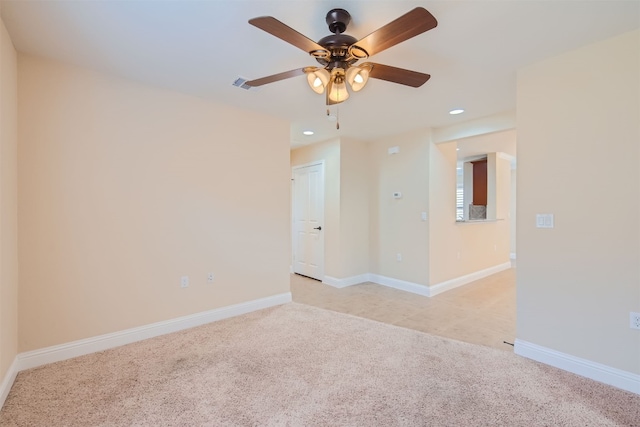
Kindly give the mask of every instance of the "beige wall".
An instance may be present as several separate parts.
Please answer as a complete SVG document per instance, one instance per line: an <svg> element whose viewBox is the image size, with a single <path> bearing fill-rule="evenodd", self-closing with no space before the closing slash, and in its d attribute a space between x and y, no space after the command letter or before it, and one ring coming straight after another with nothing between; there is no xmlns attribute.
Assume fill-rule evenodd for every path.
<svg viewBox="0 0 640 427"><path fill-rule="evenodd" d="M368 161L369 157L368 145L364 142L352 139L341 138L341 156L340 173L341 181L340 204L341 219L340 226L340 241L342 257L340 277L351 277L363 274L369 273L369 184L371 179Z"/></svg>
<svg viewBox="0 0 640 427"><path fill-rule="evenodd" d="M517 239L516 229L517 217L517 176L516 169L511 169L510 174L511 179L510 184L510 193L511 197L509 202L510 234L510 254L516 255L517 249L516 245Z"/></svg>
<svg viewBox="0 0 640 427"><path fill-rule="evenodd" d="M437 144L430 144L429 168L431 176L429 190L429 251L430 255L429 284L434 285L509 262L509 253L510 247L508 210L510 195L510 163L495 153L489 153L489 192L495 203L498 221L482 223L455 223L456 191L456 168L457 164L456 141Z"/></svg>
<svg viewBox="0 0 640 427"><path fill-rule="evenodd" d="M635 31L609 40L587 46L527 67L518 73L517 125L518 129L518 267L517 272L518 294L517 335L519 339L548 348L640 375L640 331L629 328L629 311L640 312L640 143L640 32ZM555 229L539 229L535 226L535 213L554 213Z"/></svg>
<svg viewBox="0 0 640 427"><path fill-rule="evenodd" d="M3 23L0 19L0 383L13 362L18 350L18 271L17 248L17 55Z"/></svg>
<svg viewBox="0 0 640 427"><path fill-rule="evenodd" d="M429 234L428 222L421 221L421 212L427 212L429 203L429 151L431 136L429 128L391 137L387 137L370 143L371 168L370 197L370 215L371 273L424 285L429 285ZM388 155L388 148L397 146L401 149L398 154ZM401 199L394 199L392 194L399 191L403 195ZM397 252L402 254L402 261L396 261Z"/></svg>
<svg viewBox="0 0 640 427"><path fill-rule="evenodd" d="M19 351L25 351L108 333L289 291L289 127L286 122L164 90L152 88L78 68L20 54L19 59L19 245L20 271L19 320ZM189 275L192 283L185 290L179 287L181 275ZM206 273L215 273L215 285L206 284Z"/></svg>

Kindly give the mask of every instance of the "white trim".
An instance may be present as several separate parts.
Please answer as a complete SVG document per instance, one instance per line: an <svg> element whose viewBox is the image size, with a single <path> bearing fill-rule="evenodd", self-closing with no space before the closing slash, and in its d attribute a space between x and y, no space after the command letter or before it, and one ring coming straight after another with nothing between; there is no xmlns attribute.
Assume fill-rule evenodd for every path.
<svg viewBox="0 0 640 427"><path fill-rule="evenodd" d="M0 385L0 408L2 408L14 382L16 378L18 371L18 361L17 356L10 366L4 377L2 382Z"/></svg>
<svg viewBox="0 0 640 427"><path fill-rule="evenodd" d="M429 287L430 297L444 292L467 284L472 282L511 268L511 262L507 262L502 264L501 264L463 276L452 279L433 285Z"/></svg>
<svg viewBox="0 0 640 427"><path fill-rule="evenodd" d="M287 292L273 296L224 307L143 326L81 340L22 353L17 356L17 370L19 371L92 353L128 344L150 338L171 333L251 312L287 303L292 301L291 293Z"/></svg>
<svg viewBox="0 0 640 427"><path fill-rule="evenodd" d="M419 284L402 280L396 279L375 274L369 274L370 281L381 285L405 291L424 296L430 297L431 296L429 287Z"/></svg>
<svg viewBox="0 0 640 427"><path fill-rule="evenodd" d="M324 276L322 283L338 288L342 288L365 282L372 282L384 286L424 296L431 297L452 289L459 287L507 269L511 268L511 261L482 270L430 286L420 284L393 278L371 273L339 279L329 276Z"/></svg>
<svg viewBox="0 0 640 427"><path fill-rule="evenodd" d="M563 353L518 339L516 339L514 345L514 350L515 354L594 380L640 395L640 375L617 369L598 363Z"/></svg>
<svg viewBox="0 0 640 427"><path fill-rule="evenodd" d="M325 162L324 158L320 160L318 160L302 164L297 165L293 165L291 168L292 172L295 170L314 166L318 165L322 165L324 168Z"/></svg>
<svg viewBox="0 0 640 427"><path fill-rule="evenodd" d="M324 276L322 282L333 287L342 288L362 283L370 281L370 274L367 273L356 276L349 277L341 279L336 278L329 276Z"/></svg>

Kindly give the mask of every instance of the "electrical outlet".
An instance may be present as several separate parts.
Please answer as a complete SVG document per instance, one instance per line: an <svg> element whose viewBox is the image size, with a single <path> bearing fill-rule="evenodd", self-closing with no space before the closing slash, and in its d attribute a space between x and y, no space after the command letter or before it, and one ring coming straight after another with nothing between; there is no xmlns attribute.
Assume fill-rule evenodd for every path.
<svg viewBox="0 0 640 427"><path fill-rule="evenodd" d="M214 274L212 273L208 273L207 278L207 283L214 283Z"/></svg>
<svg viewBox="0 0 640 427"><path fill-rule="evenodd" d="M181 288L185 288L189 286L189 277L187 276L183 276L182 275L180 284Z"/></svg>
<svg viewBox="0 0 640 427"><path fill-rule="evenodd" d="M402 261L402 255L401 253L397 253L396 260L398 261Z"/></svg>
<svg viewBox="0 0 640 427"><path fill-rule="evenodd" d="M635 329L639 329L640 331L640 313L636 312L630 312L630 328Z"/></svg>

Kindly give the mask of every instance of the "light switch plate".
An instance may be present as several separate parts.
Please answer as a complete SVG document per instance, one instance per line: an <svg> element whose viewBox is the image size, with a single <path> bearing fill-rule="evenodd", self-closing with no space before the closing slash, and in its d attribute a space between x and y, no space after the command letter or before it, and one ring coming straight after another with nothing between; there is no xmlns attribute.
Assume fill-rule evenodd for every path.
<svg viewBox="0 0 640 427"><path fill-rule="evenodd" d="M554 215L552 214L536 214L536 227L539 228L554 228Z"/></svg>

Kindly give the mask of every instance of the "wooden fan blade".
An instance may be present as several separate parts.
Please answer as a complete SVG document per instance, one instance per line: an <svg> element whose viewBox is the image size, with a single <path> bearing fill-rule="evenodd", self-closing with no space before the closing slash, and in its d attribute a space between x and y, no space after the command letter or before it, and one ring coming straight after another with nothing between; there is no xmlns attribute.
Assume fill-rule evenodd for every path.
<svg viewBox="0 0 640 427"><path fill-rule="evenodd" d="M253 87L260 86L271 83L290 78L299 76L304 74L310 69L314 69L314 67L306 67L304 68L296 69L276 74L253 80L245 82L246 85Z"/></svg>
<svg viewBox="0 0 640 427"><path fill-rule="evenodd" d="M248 22L252 25L303 50L308 53L321 51L328 55L329 53L325 48L278 20L269 16L264 16L251 19Z"/></svg>
<svg viewBox="0 0 640 427"><path fill-rule="evenodd" d="M418 7L375 31L357 42L353 45L367 52L369 56L373 55L420 34L436 27L438 22L433 15L422 7Z"/></svg>
<svg viewBox="0 0 640 427"><path fill-rule="evenodd" d="M388 81L413 87L419 87L429 80L430 75L414 71L376 63L366 63L362 66L370 65L372 68L369 74L369 77Z"/></svg>

